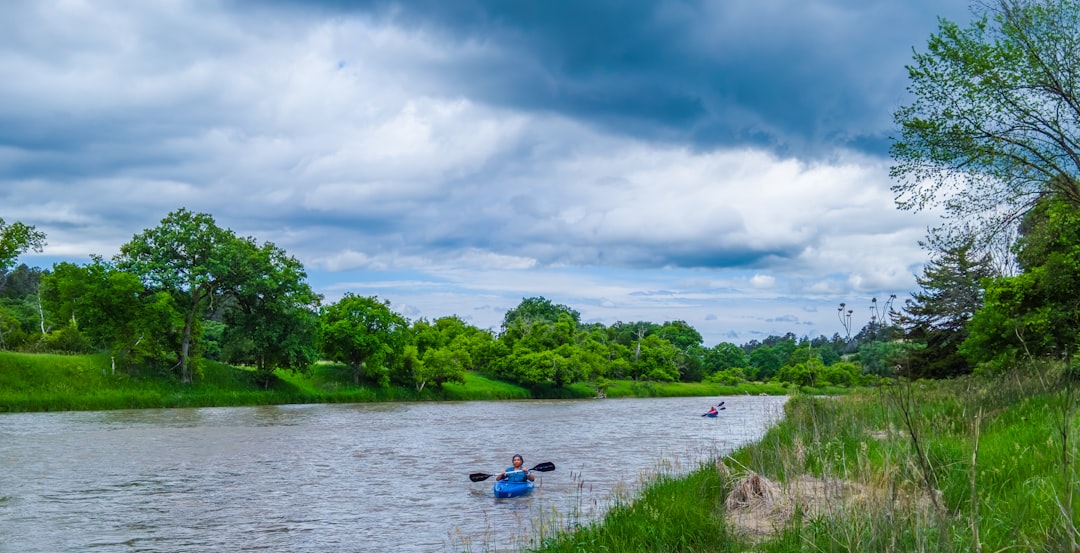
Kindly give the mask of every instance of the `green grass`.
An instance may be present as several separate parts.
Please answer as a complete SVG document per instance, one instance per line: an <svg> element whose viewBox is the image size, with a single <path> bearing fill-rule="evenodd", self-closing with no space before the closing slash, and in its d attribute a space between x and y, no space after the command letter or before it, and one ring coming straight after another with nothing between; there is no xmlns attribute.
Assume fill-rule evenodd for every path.
<svg viewBox="0 0 1080 553"><path fill-rule="evenodd" d="M776 383L744 383L737 386L731 386L709 383L665 383L659 382L618 380L608 382L605 388L606 397L688 397L707 396L756 395L762 394L773 395L787 395L790 391L785 385Z"/></svg>
<svg viewBox="0 0 1080 553"><path fill-rule="evenodd" d="M263 388L251 370L208 361L200 361L193 384L183 384L164 378L140 377L112 371L109 359L102 355L61 355L0 352L0 412L13 412L215 406L308 403L343 403L385 401L496 400L542 398L572 399L596 397L595 384L581 382L560 388L545 386L529 388L467 372L464 384L448 383L440 389L428 386L421 390L406 386L383 387L353 384L348 370L341 364L319 363L303 374L279 370L268 388ZM737 388L711 384L605 381L609 397L655 397L773 393L782 394L788 392L783 386L752 384Z"/></svg>
<svg viewBox="0 0 1080 553"><path fill-rule="evenodd" d="M785 418L757 442L741 448L722 459L732 474L705 465L685 478L663 478L646 486L639 498L622 502L601 521L554 536L542 536L532 550L543 552L582 551L752 551L759 552L922 551L931 552L1020 551L1080 551L1080 475L1075 464L1080 456L1080 390L1061 386L1053 374L1017 374L988 381L974 377L948 381L897 384L881 390L862 390L835 398L795 394L785 407ZM752 542L740 539L720 508L734 482L752 471L784 486L798 478L816 478L856 490L849 501L831 500L815 512L795 503L792 517L778 526L774 534Z"/></svg>
<svg viewBox="0 0 1080 553"><path fill-rule="evenodd" d="M736 551L737 541L732 538L719 515L721 507L720 498L726 494L727 484L712 468L701 468L683 477L658 476L645 487L637 498L617 502L607 513L602 522L588 524L562 533L558 532L559 526L564 526L566 521L539 526L533 551L547 553L607 552L618 553L708 552L713 553Z"/></svg>

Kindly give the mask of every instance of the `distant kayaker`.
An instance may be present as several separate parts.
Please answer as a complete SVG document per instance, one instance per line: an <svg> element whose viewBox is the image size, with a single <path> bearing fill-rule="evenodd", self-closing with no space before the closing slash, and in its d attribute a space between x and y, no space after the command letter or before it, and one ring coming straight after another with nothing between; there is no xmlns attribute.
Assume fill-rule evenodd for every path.
<svg viewBox="0 0 1080 553"><path fill-rule="evenodd" d="M521 455L515 454L512 459L512 466L496 476L496 480L501 480L506 479L507 481L514 482L534 481L534 476L528 470L523 467L523 459Z"/></svg>
<svg viewBox="0 0 1080 553"><path fill-rule="evenodd" d="M709 411L708 412L709 415L717 415L718 413L717 409L714 407L710 407Z"/></svg>

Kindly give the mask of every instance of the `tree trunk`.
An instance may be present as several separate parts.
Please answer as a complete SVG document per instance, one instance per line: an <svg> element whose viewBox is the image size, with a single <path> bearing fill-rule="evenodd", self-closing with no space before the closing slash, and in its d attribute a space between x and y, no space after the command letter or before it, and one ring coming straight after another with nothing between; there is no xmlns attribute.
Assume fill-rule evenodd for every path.
<svg viewBox="0 0 1080 553"><path fill-rule="evenodd" d="M189 352L193 331L194 321L197 309L198 303L196 300L186 317L181 347L181 382L189 385L192 381L191 372L189 366Z"/></svg>

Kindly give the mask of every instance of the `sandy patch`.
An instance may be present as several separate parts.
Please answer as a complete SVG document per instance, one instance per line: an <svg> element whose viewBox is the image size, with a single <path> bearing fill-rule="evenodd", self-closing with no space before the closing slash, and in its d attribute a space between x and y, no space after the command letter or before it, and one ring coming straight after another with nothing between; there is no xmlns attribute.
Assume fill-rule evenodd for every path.
<svg viewBox="0 0 1080 553"><path fill-rule="evenodd" d="M824 479L806 475L799 476L784 484L777 483L753 471L733 478L731 470L718 460L716 469L733 480L732 490L725 501L725 513L728 521L740 535L754 541L773 535L788 524L797 510L810 519L822 516L840 516L858 509L869 509L896 502L899 498L892 496L887 489L836 479ZM924 511L930 508L930 502L914 499L917 508ZM909 507L913 504L903 500Z"/></svg>

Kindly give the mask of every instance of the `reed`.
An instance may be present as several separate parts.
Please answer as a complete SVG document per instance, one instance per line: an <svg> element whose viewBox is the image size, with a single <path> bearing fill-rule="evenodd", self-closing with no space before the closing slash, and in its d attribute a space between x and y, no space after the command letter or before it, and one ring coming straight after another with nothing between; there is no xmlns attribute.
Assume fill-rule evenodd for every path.
<svg viewBox="0 0 1080 553"><path fill-rule="evenodd" d="M795 393L784 408L784 419L758 440L682 478L664 477L645 487L639 497L620 502L602 520L557 536L546 535L533 551L751 551L774 552L817 551L918 551L922 552L1075 551L1080 540L1076 464L1080 424L1075 387L1068 372L1059 366L987 378L973 377L942 382L905 382L839 397L818 397Z"/></svg>
<svg viewBox="0 0 1080 553"><path fill-rule="evenodd" d="M572 524L541 525L530 550L547 553L576 552L588 551L593 552L714 552L737 551L722 518L718 516L721 506L719 498L724 496L726 484L715 470L703 467L681 477L662 474L646 484L636 499L617 498L601 522L578 525L572 516L569 520ZM562 525L564 533L556 533Z"/></svg>

